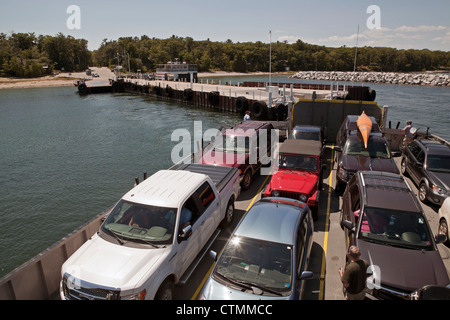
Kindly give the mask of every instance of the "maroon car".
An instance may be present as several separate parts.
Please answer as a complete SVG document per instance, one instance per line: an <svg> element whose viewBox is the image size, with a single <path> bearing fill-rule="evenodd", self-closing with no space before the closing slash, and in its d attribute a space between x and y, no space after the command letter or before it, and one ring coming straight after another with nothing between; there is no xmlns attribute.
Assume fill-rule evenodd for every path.
<svg viewBox="0 0 450 320"><path fill-rule="evenodd" d="M382 172L357 172L349 182L342 199L341 220L341 225L345 231L345 239L347 248L354 244L360 248L361 258L370 263L374 275L368 279L366 297L372 299L382 299L389 300L404 299L409 300L413 291L426 285L446 286L450 281L445 267L436 245L446 240L446 235L439 234L433 237L426 217L415 195L402 175Z"/></svg>
<svg viewBox="0 0 450 320"><path fill-rule="evenodd" d="M272 146L271 135L274 128L272 124L268 122L258 121L243 121L234 127L226 130L215 144L213 148L205 153L200 161L204 164L220 165L238 168L240 172L240 176L241 186L243 190L249 189L253 180L253 176L258 172L262 165L262 159L264 156L268 162L270 159Z"/></svg>
<svg viewBox="0 0 450 320"><path fill-rule="evenodd" d="M400 173L394 160L386 139L381 132L378 125L373 117L369 117L372 121L372 132L369 137L367 149L365 147L363 141L356 124L358 116L348 116L341 126L336 139L337 144L336 148L337 176L335 189L338 193L342 193L347 183L357 171L380 171L398 174Z"/></svg>

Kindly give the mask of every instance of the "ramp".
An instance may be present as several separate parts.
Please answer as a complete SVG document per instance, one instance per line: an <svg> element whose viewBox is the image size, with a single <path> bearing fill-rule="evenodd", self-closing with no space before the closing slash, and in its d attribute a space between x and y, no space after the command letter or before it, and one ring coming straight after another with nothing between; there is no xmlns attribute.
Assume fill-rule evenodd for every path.
<svg viewBox="0 0 450 320"><path fill-rule="evenodd" d="M290 130L296 125L307 125L322 126L327 128L327 141L333 143L335 142L336 136L341 124L347 115L360 115L364 111L369 116L373 116L380 125L384 111L380 108L376 102L367 101L333 100L305 99L300 99L293 107L291 114L291 119Z"/></svg>

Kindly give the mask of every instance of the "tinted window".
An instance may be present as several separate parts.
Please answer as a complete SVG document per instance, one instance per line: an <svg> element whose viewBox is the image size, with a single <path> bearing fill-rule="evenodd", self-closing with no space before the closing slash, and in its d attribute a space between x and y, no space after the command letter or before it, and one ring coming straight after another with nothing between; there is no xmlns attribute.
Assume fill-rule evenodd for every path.
<svg viewBox="0 0 450 320"><path fill-rule="evenodd" d="M316 171L318 170L318 158L314 157L305 156L297 155L283 154L279 154L279 167L282 168L299 170Z"/></svg>
<svg viewBox="0 0 450 320"><path fill-rule="evenodd" d="M206 210L214 200L215 199L215 195L212 188L208 182L206 182L196 191L199 195L200 200L202 207Z"/></svg>
<svg viewBox="0 0 450 320"><path fill-rule="evenodd" d="M408 146L408 148L413 156L417 158L418 155L421 150L421 148L414 142L412 143Z"/></svg>
<svg viewBox="0 0 450 320"><path fill-rule="evenodd" d="M412 249L418 249L433 250L430 232L424 216L419 213L393 210L373 208L366 208L361 218L360 231L360 237L361 239L382 244L407 248Z"/></svg>
<svg viewBox="0 0 450 320"><path fill-rule="evenodd" d="M422 151L420 151L416 158L418 162L423 163L425 159L425 153Z"/></svg>
<svg viewBox="0 0 450 320"><path fill-rule="evenodd" d="M305 253L305 249L307 234L308 225L307 218L307 214L303 219L299 227L297 238L297 262L298 268L297 272L299 275L302 271L302 265L303 257Z"/></svg>
<svg viewBox="0 0 450 320"><path fill-rule="evenodd" d="M427 164L427 169L431 171L439 172L443 172L450 173L450 157L440 156L429 155L428 157Z"/></svg>
<svg viewBox="0 0 450 320"><path fill-rule="evenodd" d="M392 158L387 144L383 141L381 141L370 139L368 143L368 147L366 150L362 140L350 139L346 143L344 150L344 154L349 155L368 157L377 158L387 159Z"/></svg>

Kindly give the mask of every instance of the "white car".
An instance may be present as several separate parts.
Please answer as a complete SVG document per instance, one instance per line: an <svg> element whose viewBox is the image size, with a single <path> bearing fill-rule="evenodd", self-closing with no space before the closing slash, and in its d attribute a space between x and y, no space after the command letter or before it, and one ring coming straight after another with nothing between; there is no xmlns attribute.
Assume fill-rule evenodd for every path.
<svg viewBox="0 0 450 320"><path fill-rule="evenodd" d="M444 201L440 209L439 210L439 228L438 233L446 235L447 239L445 243L446 245L450 245L448 226L450 219L450 197L447 197Z"/></svg>

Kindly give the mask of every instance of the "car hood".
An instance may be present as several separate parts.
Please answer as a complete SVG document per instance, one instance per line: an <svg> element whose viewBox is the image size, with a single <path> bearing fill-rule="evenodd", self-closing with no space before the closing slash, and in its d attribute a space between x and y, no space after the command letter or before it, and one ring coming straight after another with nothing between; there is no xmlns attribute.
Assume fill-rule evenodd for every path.
<svg viewBox="0 0 450 320"><path fill-rule="evenodd" d="M270 188L273 190L279 190L299 192L306 194L310 194L314 189L316 185L318 177L314 174L302 171L290 170L280 170L273 174L270 183Z"/></svg>
<svg viewBox="0 0 450 320"><path fill-rule="evenodd" d="M444 286L449 283L449 279L441 257L437 250L429 251L408 249L377 244L364 241L358 241L358 245L362 254L361 258L373 265L379 268L380 274L376 277L381 280L381 284L394 288L407 291L413 291L425 285L440 285Z"/></svg>
<svg viewBox="0 0 450 320"><path fill-rule="evenodd" d="M203 155L201 163L205 164L214 165L219 165L233 167L238 167L248 162L249 154L245 153L229 153L212 150Z"/></svg>
<svg viewBox="0 0 450 320"><path fill-rule="evenodd" d="M446 190L450 190L450 173L440 172L428 171L432 179L441 186L443 186Z"/></svg>
<svg viewBox="0 0 450 320"><path fill-rule="evenodd" d="M347 170L358 171L382 171L394 173L399 174L399 171L393 159L387 159L366 157L349 155L342 155L342 167Z"/></svg>
<svg viewBox="0 0 450 320"><path fill-rule="evenodd" d="M153 268L166 252L166 249L146 248L132 248L112 243L105 240L96 234L76 251L64 264L62 268L62 273L67 272L74 277L91 283L123 290L130 290L141 284L140 281L147 272L151 272Z"/></svg>
<svg viewBox="0 0 450 320"><path fill-rule="evenodd" d="M203 299L210 300L289 300L289 296L284 296L262 295L258 295L251 293L238 290L231 288L216 281L211 277L210 277L204 287L201 295Z"/></svg>

